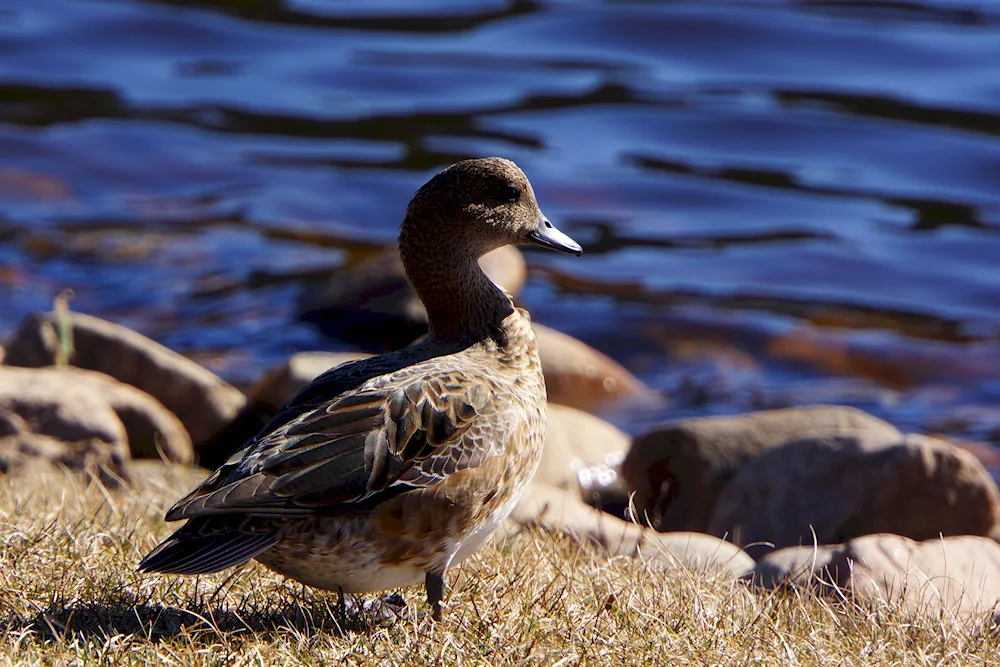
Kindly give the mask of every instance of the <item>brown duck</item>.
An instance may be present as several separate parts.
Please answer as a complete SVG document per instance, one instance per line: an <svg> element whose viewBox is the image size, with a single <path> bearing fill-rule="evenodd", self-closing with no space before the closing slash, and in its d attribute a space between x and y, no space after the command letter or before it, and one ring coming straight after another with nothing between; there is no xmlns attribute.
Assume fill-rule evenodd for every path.
<svg viewBox="0 0 1000 667"><path fill-rule="evenodd" d="M440 618L445 572L481 547L514 507L539 463L546 422L546 393L529 316L481 272L476 259L502 245L528 243L579 255L581 246L551 225L540 211L528 179L514 163L499 157L462 161L437 174L414 195L401 227L399 245L408 278L428 311L430 333L422 342L400 351L335 367L314 380L239 452L166 513L166 520L189 520L141 561L140 570L182 574L207 574L256 559L272 570L314 587L345 592L372 592L424 582L434 618Z"/></svg>

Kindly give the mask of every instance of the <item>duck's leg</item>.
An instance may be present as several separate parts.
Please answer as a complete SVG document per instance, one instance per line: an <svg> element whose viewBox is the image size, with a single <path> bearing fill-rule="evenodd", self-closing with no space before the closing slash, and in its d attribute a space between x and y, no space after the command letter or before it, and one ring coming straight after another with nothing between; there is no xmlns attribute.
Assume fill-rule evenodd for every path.
<svg viewBox="0 0 1000 667"><path fill-rule="evenodd" d="M425 582L428 603L431 607L432 615L432 619L436 621L442 620L442 608L441 603L444 593L444 585L443 572L439 573L427 572Z"/></svg>
<svg viewBox="0 0 1000 667"><path fill-rule="evenodd" d="M347 632L347 613L345 595L342 587L338 586L338 612L340 628L342 632Z"/></svg>

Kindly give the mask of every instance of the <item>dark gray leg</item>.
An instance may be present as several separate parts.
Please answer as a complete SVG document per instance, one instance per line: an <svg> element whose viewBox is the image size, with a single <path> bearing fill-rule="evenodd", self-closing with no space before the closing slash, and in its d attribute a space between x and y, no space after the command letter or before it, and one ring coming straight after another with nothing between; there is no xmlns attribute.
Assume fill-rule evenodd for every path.
<svg viewBox="0 0 1000 667"><path fill-rule="evenodd" d="M441 603L444 593L444 584L443 573L440 574L428 572L425 579L425 584L428 602L431 607L433 620L438 621L442 620L442 610Z"/></svg>
<svg viewBox="0 0 1000 667"><path fill-rule="evenodd" d="M338 609L339 623L342 631L347 632L347 614L345 596L343 588L338 586Z"/></svg>

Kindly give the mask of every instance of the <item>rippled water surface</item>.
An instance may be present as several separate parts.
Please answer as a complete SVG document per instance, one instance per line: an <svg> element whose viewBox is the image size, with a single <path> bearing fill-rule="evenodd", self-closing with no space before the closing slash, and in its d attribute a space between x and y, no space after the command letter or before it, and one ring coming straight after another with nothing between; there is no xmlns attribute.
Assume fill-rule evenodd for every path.
<svg viewBox="0 0 1000 667"><path fill-rule="evenodd" d="M813 401L845 402L873 410L906 428L1000 438L1000 4L979 2L702 2L544 2L195 0L0 0L0 335L11 330L27 312L47 308L60 288L74 288L73 308L123 322L243 383L295 349L346 348L296 321L295 301L303 285L392 240L409 194L437 169L459 158L495 153L515 159L531 177L544 211L588 249L583 259L527 251L531 279L522 300L537 320L567 331L609 353L670 397L670 414L714 413Z"/></svg>

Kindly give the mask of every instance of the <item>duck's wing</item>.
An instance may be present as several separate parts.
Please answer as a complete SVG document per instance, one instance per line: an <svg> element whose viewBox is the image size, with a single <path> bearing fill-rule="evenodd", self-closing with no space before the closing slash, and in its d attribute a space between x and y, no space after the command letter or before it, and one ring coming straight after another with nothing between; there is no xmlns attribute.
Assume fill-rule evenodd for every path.
<svg viewBox="0 0 1000 667"><path fill-rule="evenodd" d="M478 466L503 448L511 420L504 411L497 409L497 388L485 369L460 368L443 356L371 378L350 390L323 401L321 388L338 382L336 375L318 378L319 387L310 386L243 452L230 460L167 513L168 520L231 514L270 516L305 514L365 512L406 490L431 486L458 470Z"/></svg>

